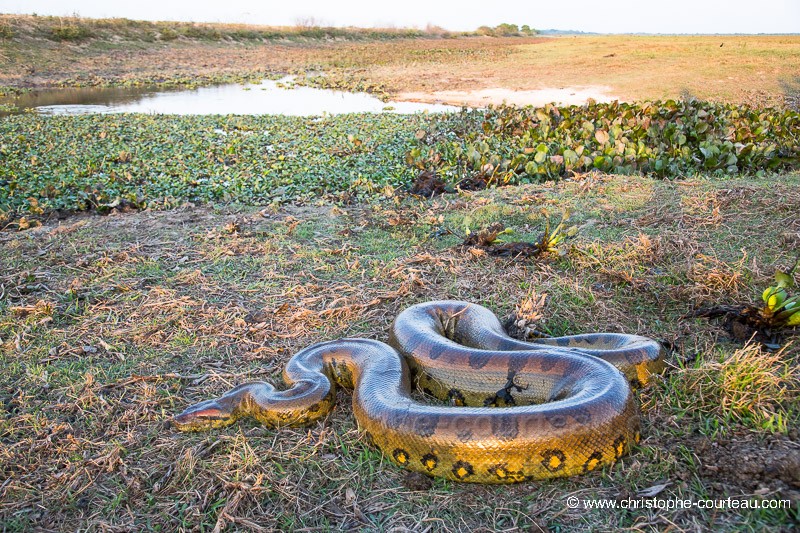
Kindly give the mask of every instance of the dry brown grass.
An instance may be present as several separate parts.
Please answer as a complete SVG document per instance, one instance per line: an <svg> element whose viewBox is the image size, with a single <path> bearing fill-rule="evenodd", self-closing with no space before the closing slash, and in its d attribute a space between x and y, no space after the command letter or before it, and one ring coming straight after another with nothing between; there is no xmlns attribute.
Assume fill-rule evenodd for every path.
<svg viewBox="0 0 800 533"><path fill-rule="evenodd" d="M703 439L713 439L756 464L792 464L798 436L789 428L764 428L763 418L726 416L743 405L752 411L775 407L777 389L785 391L785 420L799 416L777 370L797 363L797 343L776 354L736 349L714 324L678 320L694 305L692 267L701 262L708 272L720 271L719 292L735 277L740 294L752 294L771 265L790 256L791 248L774 244L783 229L758 222L759 240L746 232L723 233L724 226L758 207L766 218L780 217L786 190L798 186L796 175L779 186L767 181L748 183L758 194L719 204L724 223L710 227L699 217L683 217L682 194L702 199L723 186L700 180L694 188L642 179L651 201L641 202L641 191L624 187L625 177L602 177L603 194L567 183L527 186L420 201L390 195L372 205L218 209L189 207L168 211L75 217L19 232L0 232L0 400L0 520L8 530L44 529L295 530L335 529L476 531L517 530L763 529L792 527L792 514L769 514L644 511L626 515L566 508L566 496L624 498L668 480L667 497L747 496L766 487L765 498L799 497L787 469L749 471L742 477L731 476ZM411 303L438 298L457 298L483 303L503 317L516 309L535 319L536 328L552 334L626 330L668 341L675 350L668 356L680 388L665 382L644 391L645 440L634 452L607 471L571 479L507 487L470 486L409 478L363 441L354 424L347 392L339 393L337 409L309 428L272 430L246 423L210 433L185 435L164 427L165 420L185 406L253 378L278 382L283 365L297 350L320 340L356 335L384 340L392 318ZM568 256L535 262L472 256L458 249L464 228L501 220L522 238L535 238L545 221L540 209L569 206L580 231ZM721 360L691 359L699 353L720 353ZM750 384L743 380L752 370L764 377ZM697 398L716 409L692 410ZM702 250L703 257L686 256L686 250Z"/></svg>
<svg viewBox="0 0 800 533"><path fill-rule="evenodd" d="M691 266L688 273L690 280L694 282L694 289L695 293L692 297L698 307L704 304L721 302L727 300L738 301L741 296L741 291L745 288L744 273L747 256L743 255L741 259L734 264L730 264L713 257L702 254L697 254L695 261Z"/></svg>

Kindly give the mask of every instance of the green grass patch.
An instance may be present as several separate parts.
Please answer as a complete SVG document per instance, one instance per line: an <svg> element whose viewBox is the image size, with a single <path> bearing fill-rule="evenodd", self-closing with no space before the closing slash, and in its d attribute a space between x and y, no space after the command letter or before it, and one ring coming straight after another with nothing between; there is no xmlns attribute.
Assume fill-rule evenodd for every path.
<svg viewBox="0 0 800 533"><path fill-rule="evenodd" d="M673 410L690 417L697 417L714 420L713 428L715 433L740 424L757 431L786 433L789 427L797 424L797 412L789 406L796 404L800 395L800 373L797 366L782 351L770 352L762 350L758 344L749 344L732 352L726 350L719 353L703 354L690 364L672 373L669 380L664 382L665 390L664 396Z"/></svg>

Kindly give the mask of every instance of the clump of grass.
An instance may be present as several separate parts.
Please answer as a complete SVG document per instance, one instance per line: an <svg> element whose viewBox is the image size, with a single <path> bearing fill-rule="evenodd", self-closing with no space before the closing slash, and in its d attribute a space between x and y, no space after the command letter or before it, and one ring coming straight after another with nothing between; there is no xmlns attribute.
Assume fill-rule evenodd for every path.
<svg viewBox="0 0 800 533"><path fill-rule="evenodd" d="M727 297L737 297L745 287L744 273L744 263L747 259L747 254L742 255L741 259L734 263L729 263L705 254L698 254L688 272L689 279L694 283L691 293L694 300L700 302L707 302L720 301Z"/></svg>
<svg viewBox="0 0 800 533"><path fill-rule="evenodd" d="M8 23L2 22L0 25L0 39L4 40L13 38L14 32L10 25Z"/></svg>
<svg viewBox="0 0 800 533"><path fill-rule="evenodd" d="M797 417L796 403L800 395L800 369L785 357L786 348L776 352L764 351L758 343L749 343L730 354L716 357L711 355L698 358L693 365L673 372L665 382L666 400L671 410L687 413L691 412L724 422L721 426L728 427L732 423L771 433L786 433L791 420ZM710 427L719 427L716 423Z"/></svg>
<svg viewBox="0 0 800 533"><path fill-rule="evenodd" d="M629 236L620 242L611 244L592 242L573 246L574 253L572 259L578 268L594 270L612 282L630 285L634 287L644 287L646 283L644 279L646 272L646 265L651 265L663 259L663 244L658 237L652 238L641 232L637 237Z"/></svg>
<svg viewBox="0 0 800 533"><path fill-rule="evenodd" d="M679 93L680 100L687 102L695 101L697 98L695 94L687 87L682 87Z"/></svg>

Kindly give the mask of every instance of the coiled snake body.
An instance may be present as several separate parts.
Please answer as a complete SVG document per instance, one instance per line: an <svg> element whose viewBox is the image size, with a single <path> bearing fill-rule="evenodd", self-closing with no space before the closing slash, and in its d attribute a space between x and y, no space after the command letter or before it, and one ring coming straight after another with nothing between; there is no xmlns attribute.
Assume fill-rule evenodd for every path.
<svg viewBox="0 0 800 533"><path fill-rule="evenodd" d="M588 334L521 342L506 335L496 315L482 306L456 301L437 301L410 306L397 317L390 332L390 346L370 339L345 339L316 344L299 352L289 360L283 375L290 388L281 392L265 382L244 383L219 398L195 404L172 420L177 429L189 432L227 425L248 415L269 426L306 425L328 413L335 400L335 383L353 390L353 411L363 433L392 461L411 470L459 481L501 483L566 476L589 471L618 460L639 437L639 413L629 383L642 384L663 367L659 343L645 337L619 334ZM417 402L411 395L412 383L428 394L449 402L450 406Z"/></svg>

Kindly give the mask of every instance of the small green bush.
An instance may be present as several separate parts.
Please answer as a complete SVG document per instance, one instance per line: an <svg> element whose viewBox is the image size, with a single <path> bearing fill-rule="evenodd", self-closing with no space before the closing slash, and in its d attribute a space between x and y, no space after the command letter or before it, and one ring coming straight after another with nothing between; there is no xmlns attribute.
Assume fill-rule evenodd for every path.
<svg viewBox="0 0 800 533"><path fill-rule="evenodd" d="M64 41L79 41L90 37L91 33L88 28L82 26L69 24L71 25L62 25L51 28L51 35L53 39Z"/></svg>
<svg viewBox="0 0 800 533"><path fill-rule="evenodd" d="M516 36L520 34L519 28L516 24L504 23L500 24L494 28L494 34L498 36Z"/></svg>
<svg viewBox="0 0 800 533"><path fill-rule="evenodd" d="M183 35L188 38L202 40L200 39L214 40L218 40L222 38L222 34L217 28L193 25L181 27Z"/></svg>
<svg viewBox="0 0 800 533"><path fill-rule="evenodd" d="M177 39L179 33L173 29L169 27L159 29L159 39L162 41L171 41Z"/></svg>

